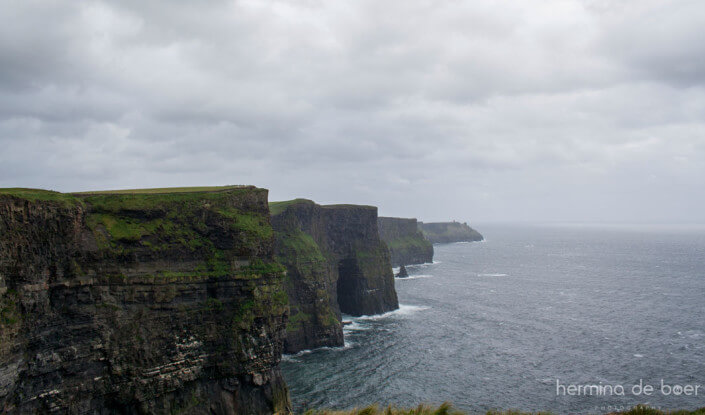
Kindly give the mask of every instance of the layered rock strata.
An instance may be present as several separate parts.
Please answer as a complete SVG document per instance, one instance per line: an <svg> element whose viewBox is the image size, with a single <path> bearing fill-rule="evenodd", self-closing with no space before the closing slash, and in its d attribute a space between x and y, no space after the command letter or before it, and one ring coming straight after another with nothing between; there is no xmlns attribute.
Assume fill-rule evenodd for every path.
<svg viewBox="0 0 705 415"><path fill-rule="evenodd" d="M266 190L252 187L230 187L218 189L170 189L116 193L71 195L23 189L0 189L0 411L4 413L84 413L88 414L159 413L270 414L288 410L288 392L278 368L283 345L288 310L283 268L275 263Z"/></svg>
<svg viewBox="0 0 705 415"><path fill-rule="evenodd" d="M392 266L397 267L404 265L408 265L428 263L433 262L433 248L432 243L427 240L418 228L418 224L416 219L384 217L378 217L378 225L381 239L386 243L389 248Z"/></svg>
<svg viewBox="0 0 705 415"><path fill-rule="evenodd" d="M271 203L272 223L276 237L276 257L287 269L286 289L290 299L291 315L284 348L290 353L322 346L339 346L343 344L342 326L340 320L341 312L355 316L378 314L399 308L388 251L384 243L380 240L377 224L377 209L371 206L345 205L322 206L308 200L298 199L292 201Z"/></svg>

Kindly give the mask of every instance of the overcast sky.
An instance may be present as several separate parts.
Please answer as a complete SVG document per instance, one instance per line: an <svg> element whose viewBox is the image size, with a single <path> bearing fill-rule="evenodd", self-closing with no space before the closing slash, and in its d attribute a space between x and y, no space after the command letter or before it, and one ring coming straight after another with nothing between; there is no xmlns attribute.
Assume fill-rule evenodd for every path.
<svg viewBox="0 0 705 415"><path fill-rule="evenodd" d="M433 1L429 0L155 1L0 1L0 187L36 187L63 191L197 185L251 184L270 189L270 200L304 197L323 203L346 202L379 205L381 215L415 217L425 221L455 219L468 222L513 221L705 222L705 0Z"/></svg>

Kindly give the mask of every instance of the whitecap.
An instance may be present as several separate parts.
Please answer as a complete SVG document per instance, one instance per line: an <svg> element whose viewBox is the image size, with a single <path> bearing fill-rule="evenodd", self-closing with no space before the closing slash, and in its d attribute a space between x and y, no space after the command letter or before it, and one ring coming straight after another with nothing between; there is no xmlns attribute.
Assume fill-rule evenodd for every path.
<svg viewBox="0 0 705 415"><path fill-rule="evenodd" d="M480 273L476 275L479 277L507 277L508 275L509 274L499 273Z"/></svg>
<svg viewBox="0 0 705 415"><path fill-rule="evenodd" d="M411 270L415 269L428 267L432 265L440 264L442 262L438 261L435 260L429 263L415 264L408 265L406 266L407 270Z"/></svg>
<svg viewBox="0 0 705 415"><path fill-rule="evenodd" d="M346 321L350 321L350 323L343 326L343 331L344 333L350 331L360 331L367 330L370 328L367 326L361 325L357 320L356 322L354 317L347 316L343 318Z"/></svg>
<svg viewBox="0 0 705 415"><path fill-rule="evenodd" d="M312 353L315 350L313 349L305 349L303 350L302 350L293 355L294 356L298 357L299 356L303 356L303 355Z"/></svg>
<svg viewBox="0 0 705 415"><path fill-rule="evenodd" d="M344 345L342 346L337 346L333 347L331 346L325 346L315 349L317 350L321 350L340 351L347 350L355 346L355 343L351 342L347 340L344 340Z"/></svg>
<svg viewBox="0 0 705 415"><path fill-rule="evenodd" d="M375 315L365 315L353 318L353 322L354 320L361 321L378 320L393 316L409 315L421 311L429 309L431 307L426 306L406 305L400 304L398 309L381 314Z"/></svg>
<svg viewBox="0 0 705 415"><path fill-rule="evenodd" d="M300 363L301 361L295 358L295 355L289 354L283 354L281 358L281 361L286 362Z"/></svg>
<svg viewBox="0 0 705 415"><path fill-rule="evenodd" d="M321 350L339 351L346 350L354 347L355 343L348 340L344 338L344 342L343 346L324 346L313 349L305 349L298 352L294 354L282 354L281 360L289 362L299 363L302 361L296 358L308 354Z"/></svg>
<svg viewBox="0 0 705 415"><path fill-rule="evenodd" d="M633 356L638 358L642 358L645 356L641 354L635 354Z"/></svg>
<svg viewBox="0 0 705 415"><path fill-rule="evenodd" d="M420 274L418 275L413 275L406 277L395 277L395 280L410 280L422 278L429 278L433 277L433 275L427 274Z"/></svg>

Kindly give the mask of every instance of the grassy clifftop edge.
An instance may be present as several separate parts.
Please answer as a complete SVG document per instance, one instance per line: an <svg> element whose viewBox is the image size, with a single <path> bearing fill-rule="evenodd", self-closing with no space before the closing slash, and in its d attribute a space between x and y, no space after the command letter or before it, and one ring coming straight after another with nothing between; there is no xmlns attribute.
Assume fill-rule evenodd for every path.
<svg viewBox="0 0 705 415"><path fill-rule="evenodd" d="M115 190L103 190L79 192L72 192L64 193L51 190L15 187L16 188L0 188L0 196L9 196L32 201L51 201L72 204L80 203L84 198L97 195L160 195L200 193L217 193L221 192L265 190L246 185L230 185L228 186L179 187L163 188L129 189Z"/></svg>

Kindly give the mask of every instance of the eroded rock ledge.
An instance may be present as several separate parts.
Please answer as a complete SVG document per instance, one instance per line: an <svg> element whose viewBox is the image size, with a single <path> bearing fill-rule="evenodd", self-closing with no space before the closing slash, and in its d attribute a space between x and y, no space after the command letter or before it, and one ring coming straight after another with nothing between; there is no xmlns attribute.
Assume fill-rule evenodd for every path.
<svg viewBox="0 0 705 415"><path fill-rule="evenodd" d="M286 351L292 353L305 349L326 346L339 346L343 344L343 338L340 317L341 312L355 316L378 314L397 309L398 303L388 251L378 232L376 207L353 205L338 205L322 206L304 198L290 201L271 203L272 223L275 233L277 259L287 267L287 290L290 299L291 315L286 338Z"/></svg>
<svg viewBox="0 0 705 415"><path fill-rule="evenodd" d="M0 413L18 413L230 413L267 414L287 409L288 393L278 368L285 334L287 307L283 268L275 263L266 190L252 187L232 187L219 189L72 195L10 188L0 191Z"/></svg>

